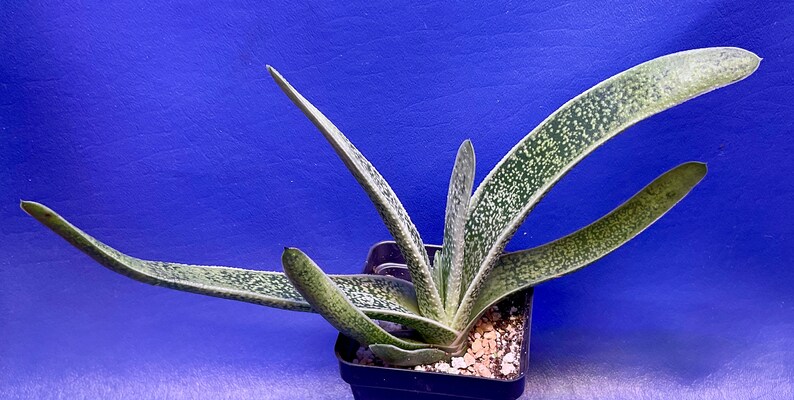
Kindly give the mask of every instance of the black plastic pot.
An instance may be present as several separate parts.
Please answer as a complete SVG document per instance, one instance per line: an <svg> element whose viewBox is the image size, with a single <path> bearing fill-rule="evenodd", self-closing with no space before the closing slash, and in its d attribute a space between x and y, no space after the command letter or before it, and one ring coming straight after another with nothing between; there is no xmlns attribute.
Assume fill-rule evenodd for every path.
<svg viewBox="0 0 794 400"><path fill-rule="evenodd" d="M360 346L357 342L340 334L335 345L335 350L339 363L340 373L343 380L350 384L355 399L440 399L516 399L522 395L525 385L525 377L529 360L530 327L533 292L531 289L525 292L514 295L510 300L524 303L525 322L519 376L512 380L504 380L403 369L361 365L350 362ZM404 259L395 243L389 241L376 244L370 250L363 273L369 274L390 275L410 280ZM433 257L439 246L427 246L428 254Z"/></svg>

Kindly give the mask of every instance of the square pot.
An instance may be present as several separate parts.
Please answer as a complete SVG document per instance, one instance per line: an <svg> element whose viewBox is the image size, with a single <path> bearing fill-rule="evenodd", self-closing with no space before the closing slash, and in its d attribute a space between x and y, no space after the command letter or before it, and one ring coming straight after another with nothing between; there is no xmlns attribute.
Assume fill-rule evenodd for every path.
<svg viewBox="0 0 794 400"><path fill-rule="evenodd" d="M460 375L355 364L351 362L360 346L358 342L340 334L336 342L335 349L342 379L350 385L355 399L516 399L523 394L529 357L530 329L533 289L511 295L508 300L524 305L524 327L519 374L514 380L506 380ZM379 242L370 249L363 273L369 274L390 275L409 280L410 276L404 259L394 241ZM426 247L431 260L440 247L430 245Z"/></svg>

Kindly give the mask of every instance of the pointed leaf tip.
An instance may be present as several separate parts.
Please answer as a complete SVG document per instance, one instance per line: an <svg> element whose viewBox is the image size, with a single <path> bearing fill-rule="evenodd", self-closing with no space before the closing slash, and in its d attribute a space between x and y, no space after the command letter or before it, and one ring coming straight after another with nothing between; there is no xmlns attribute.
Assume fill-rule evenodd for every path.
<svg viewBox="0 0 794 400"><path fill-rule="evenodd" d="M476 304L467 325L475 322L477 316L506 295L517 291L575 271L588 265L623 245L651 225L688 194L702 179L706 172L706 164L692 161L682 164L662 174L627 201L602 218L583 228L562 238L538 247L501 256L478 296Z"/></svg>
<svg viewBox="0 0 794 400"><path fill-rule="evenodd" d="M51 215L52 211L47 207L42 204L36 202L30 201L20 200L20 207L27 213L36 219L40 219L40 217L47 217Z"/></svg>
<svg viewBox="0 0 794 400"><path fill-rule="evenodd" d="M442 282L440 291L445 300L445 317L448 322L458 307L461 288L461 268L464 260L465 236L465 228L474 180L476 159L471 141L467 139L463 141L458 150L450 179L445 215L444 236L442 250L443 257L439 265L439 274Z"/></svg>
<svg viewBox="0 0 794 400"><path fill-rule="evenodd" d="M382 343L412 350L429 347L425 343L411 342L398 338L385 331L352 302L348 294L344 293L311 259L298 249L286 250L283 259L283 267L287 277L293 286L311 306L318 313L342 333L362 344Z"/></svg>
<svg viewBox="0 0 794 400"><path fill-rule="evenodd" d="M729 48L729 49L737 52L742 58L744 62L746 73L745 77L750 75L756 71L760 65L762 58L753 52L737 47Z"/></svg>
<svg viewBox="0 0 794 400"><path fill-rule="evenodd" d="M468 152L474 154L472 153L474 153L473 145L470 139L465 139L461 145L460 147L464 149ZM472 159L473 157L473 155L472 154Z"/></svg>
<svg viewBox="0 0 794 400"><path fill-rule="evenodd" d="M439 320L443 312L443 305L437 288L432 279L427 252L417 230L396 194L376 169L335 125L273 69L270 69L271 74L279 87L301 110L320 131L327 140L375 205L377 210L399 247L404 256L414 284L420 309L423 316Z"/></svg>
<svg viewBox="0 0 794 400"><path fill-rule="evenodd" d="M552 114L515 146L484 179L473 195L467 224L462 287L467 288L457 312L454 328L460 329L465 323L477 292L516 229L545 194L575 165L594 150L635 123L695 97L746 78L757 69L760 59L752 52L734 47L716 47L690 50L663 56L636 66L605 80L566 103ZM687 180L694 176L688 171L679 171L678 175Z"/></svg>
<svg viewBox="0 0 794 400"><path fill-rule="evenodd" d="M692 164L693 166L696 170L700 171L701 174L705 176L708 172L708 168L707 163L697 161L693 161L688 164Z"/></svg>
<svg viewBox="0 0 794 400"><path fill-rule="evenodd" d="M284 247L284 250L282 254L282 263L288 263L293 264L297 260L303 258L309 258L303 252L296 248ZM285 267L285 271L287 270ZM289 275L289 273L286 274ZM301 265L303 264L298 264Z"/></svg>
<svg viewBox="0 0 794 400"><path fill-rule="evenodd" d="M195 293L284 309L308 312L313 310L292 285L283 273L216 266L192 265L139 259L123 253L101 242L82 231L44 205L35 202L21 201L23 210L58 235L108 269L144 283ZM374 319L391 321L414 328L430 343L439 344L447 343L457 337L458 333L436 322L420 316L413 287L410 283L390 277L363 275L336 275L329 278L367 315ZM300 252L296 249L287 247L286 252L289 259L299 259Z"/></svg>
<svg viewBox="0 0 794 400"><path fill-rule="evenodd" d="M280 85L281 85L287 82L286 81L280 73L273 67L269 65L267 65L267 69L272 78Z"/></svg>
<svg viewBox="0 0 794 400"><path fill-rule="evenodd" d="M708 170L706 163L695 161L691 161L682 164L669 172L672 173L676 172L680 174L685 175L689 178L689 182L693 185L697 184L707 174Z"/></svg>

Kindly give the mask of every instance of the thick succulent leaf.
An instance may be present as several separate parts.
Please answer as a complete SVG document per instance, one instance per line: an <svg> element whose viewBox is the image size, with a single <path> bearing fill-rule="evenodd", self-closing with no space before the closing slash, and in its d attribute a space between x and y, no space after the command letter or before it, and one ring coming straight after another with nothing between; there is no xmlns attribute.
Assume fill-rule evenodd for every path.
<svg viewBox="0 0 794 400"><path fill-rule="evenodd" d="M412 350L429 347L425 344L401 339L387 332L366 315L352 303L350 298L307 256L299 250L294 248L286 248L282 256L282 263L285 272L290 281L311 306L340 332L364 345L377 344L386 344L395 346L400 348Z"/></svg>
<svg viewBox="0 0 794 400"><path fill-rule="evenodd" d="M392 345L382 344L374 344L369 346L370 350L377 356L387 364L395 366L413 366L433 363L450 358L449 354L441 350L432 348L413 350L405 350Z"/></svg>
<svg viewBox="0 0 794 400"><path fill-rule="evenodd" d="M101 242L80 230L49 208L39 203L22 201L21 206L26 212L108 269L142 282L189 292L236 300L278 308L312 313L312 309L283 273L214 266L206 266L144 260L129 256ZM367 275L333 275L333 279L336 285L353 299L354 304L372 318L400 323L415 329L428 341L434 343L449 343L458 333L437 322L420 316L412 284L392 277Z"/></svg>
<svg viewBox="0 0 794 400"><path fill-rule="evenodd" d="M445 272L442 268L444 255L442 250L437 250L433 257L432 266L431 270L433 279L442 301L443 302L444 298L444 294L446 290L446 283Z"/></svg>
<svg viewBox="0 0 794 400"><path fill-rule="evenodd" d="M272 67L268 66L269 71L276 82L287 95L304 113L322 133L372 201L381 217L400 248L410 270L421 312L425 317L440 320L443 313L443 305L431 274L429 258L419 234L400 201L386 181L374 167L330 120L299 93Z"/></svg>
<svg viewBox="0 0 794 400"><path fill-rule="evenodd" d="M446 320L449 321L453 317L458 305L460 294L460 289L463 259L465 229L469 203L472 191L475 171L475 158L473 146L469 140L465 140L459 148L450 180L447 200L446 213L442 251L443 256L440 263L441 275L444 282L441 293L444 298Z"/></svg>
<svg viewBox="0 0 794 400"><path fill-rule="evenodd" d="M367 316L373 319L393 322L401 324L414 330L421 336L424 342L442 347L447 346L461 336L460 332L452 330L451 328L439 322L419 315L382 309L370 309L360 308ZM335 275L331 275L332 279L336 283Z"/></svg>
<svg viewBox="0 0 794 400"><path fill-rule="evenodd" d="M610 78L563 105L516 145L487 176L473 195L467 227L463 282L467 290L455 319L454 328L465 324L475 299L473 293L501 254L506 244L534 206L557 181L582 159L602 144L638 121L702 94L745 78L757 68L760 60L756 55L746 50L725 47L698 49L671 54L646 62Z"/></svg>
<svg viewBox="0 0 794 400"><path fill-rule="evenodd" d="M535 248L503 255L485 282L477 297L473 312L468 319L470 324L489 307L510 294L578 270L605 256L640 233L668 211L697 185L708 171L704 163L690 162L681 165L660 176L626 202L605 216L588 226L560 239Z"/></svg>

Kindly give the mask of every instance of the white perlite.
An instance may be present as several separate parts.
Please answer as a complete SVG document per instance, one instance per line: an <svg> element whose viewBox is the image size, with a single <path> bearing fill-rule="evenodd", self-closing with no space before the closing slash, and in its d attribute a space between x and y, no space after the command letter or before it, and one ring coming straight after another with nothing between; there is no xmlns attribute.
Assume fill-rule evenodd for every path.
<svg viewBox="0 0 794 400"><path fill-rule="evenodd" d="M451 362L451 366L454 368L458 369L462 369L467 368L468 364L465 362L463 357L452 357Z"/></svg>
<svg viewBox="0 0 794 400"><path fill-rule="evenodd" d="M436 364L436 369L440 372L446 372L450 369L450 365L448 363L444 362L439 362L441 363Z"/></svg>
<svg viewBox="0 0 794 400"><path fill-rule="evenodd" d="M503 307L501 313L498 307L494 306L485 313L477 322L475 326L468 334L468 347L463 355L459 357L452 357L450 361L416 366L411 369L418 371L445 373L457 375L466 375L508 380L516 377L520 369L520 351L523 338L524 322L522 310L516 307ZM357 352L353 363L367 365L384 365L368 348L362 347Z"/></svg>
<svg viewBox="0 0 794 400"><path fill-rule="evenodd" d="M477 322L474 328L469 334L469 347L462 357L452 357L450 363L440 362L421 366L423 371L465 375L502 379L514 379L518 373L520 360L518 356L523 338L523 316L518 308L510 306L509 311L499 311L499 307L494 306Z"/></svg>
<svg viewBox="0 0 794 400"><path fill-rule="evenodd" d="M503 363L500 372L505 375L509 375L515 373L516 369L514 365L510 363Z"/></svg>

